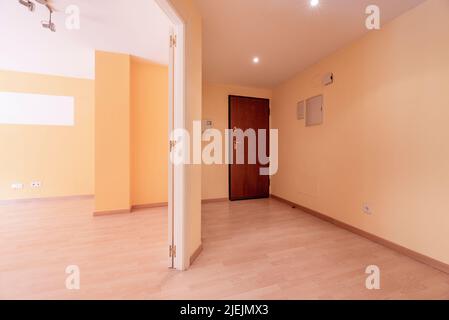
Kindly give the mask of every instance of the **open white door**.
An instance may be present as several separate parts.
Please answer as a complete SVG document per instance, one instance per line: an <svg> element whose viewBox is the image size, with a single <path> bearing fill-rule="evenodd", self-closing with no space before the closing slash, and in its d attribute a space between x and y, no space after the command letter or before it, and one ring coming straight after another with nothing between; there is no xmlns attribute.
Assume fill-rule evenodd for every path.
<svg viewBox="0 0 449 320"><path fill-rule="evenodd" d="M185 164L174 164L171 160L173 151L175 151L177 141L172 138L172 132L177 129L181 129L185 128L185 71L184 58L185 54L184 39L184 23L171 5L169 1L165 0L155 0L173 23L170 33L169 89L169 121L168 146L170 151L169 164L168 223L168 267L180 270L184 270L188 268L188 260L186 257L186 234L185 211Z"/></svg>
<svg viewBox="0 0 449 320"><path fill-rule="evenodd" d="M174 83L175 79L175 46L176 36L173 28L170 29L170 48L169 71L169 130L168 134L169 140L169 151L170 155L169 160L169 171L168 178L169 176L168 211L168 243L169 263L168 261L169 268L175 268L176 249L174 224L175 220L175 189L174 191L175 183L175 167L173 163L170 159L172 158L172 153L174 150L174 142L171 138L171 133L175 128L175 108L174 104L175 100L175 93L174 91L175 87Z"/></svg>

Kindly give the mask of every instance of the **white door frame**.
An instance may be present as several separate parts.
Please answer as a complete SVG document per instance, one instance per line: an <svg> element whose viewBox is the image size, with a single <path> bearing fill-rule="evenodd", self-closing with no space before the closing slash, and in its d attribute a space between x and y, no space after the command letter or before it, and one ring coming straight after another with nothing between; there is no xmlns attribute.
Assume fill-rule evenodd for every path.
<svg viewBox="0 0 449 320"><path fill-rule="evenodd" d="M171 52L169 68L169 91L170 95L169 100L169 141L172 130L178 128L186 128L185 96L185 23L169 0L155 0L168 17L172 24L171 34L176 36L176 44ZM173 165L169 159L169 183L168 216L169 216L168 231L169 246L174 245L176 254L173 258L169 258L169 267L179 270L186 270L189 266L189 258L187 252L187 232L185 196L185 165Z"/></svg>

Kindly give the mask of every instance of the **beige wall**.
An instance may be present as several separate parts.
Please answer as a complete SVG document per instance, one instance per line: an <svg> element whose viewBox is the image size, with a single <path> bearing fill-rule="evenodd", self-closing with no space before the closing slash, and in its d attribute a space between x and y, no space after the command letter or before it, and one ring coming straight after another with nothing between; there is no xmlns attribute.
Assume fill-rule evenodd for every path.
<svg viewBox="0 0 449 320"><path fill-rule="evenodd" d="M129 55L104 52L96 52L95 108L95 212L122 210L129 210L130 206L130 59Z"/></svg>
<svg viewBox="0 0 449 320"><path fill-rule="evenodd" d="M102 52L97 52L97 81L6 71L0 71L0 90L4 91L75 96L75 127L19 125L0 125L0 134L6 139L0 139L0 146L5 150L0 171L0 200L5 200L94 194L94 124L95 102L97 107L96 114L97 169L96 173L96 211L129 209L130 205L150 204L167 202L168 182L168 152L167 148L168 116L168 67L155 64L126 55ZM20 182L24 184L24 190L12 190L10 184ZM36 189L30 188L31 181L42 181L42 187Z"/></svg>
<svg viewBox="0 0 449 320"><path fill-rule="evenodd" d="M128 210L133 206L166 203L168 194L168 67L151 63L142 59L122 54L103 52L96 52L96 163L95 179L96 212L123 210Z"/></svg>
<svg viewBox="0 0 449 320"><path fill-rule="evenodd" d="M212 84L207 83L203 85L203 119L208 120L212 120L214 129L220 129L224 136L224 131L228 126L228 95L234 95L245 96L272 99L272 91L269 89L244 87L232 85ZM202 170L202 199L206 200L211 199L215 199L228 198L228 165L203 165Z"/></svg>
<svg viewBox="0 0 449 320"><path fill-rule="evenodd" d="M142 205L166 203L168 198L168 92L168 66L155 64L135 57L131 57L131 82L130 86L131 96L131 205Z"/></svg>
<svg viewBox="0 0 449 320"><path fill-rule="evenodd" d="M430 257L449 264L449 204L447 197L449 186L449 133L447 121L449 115L449 0L430 0L403 15L376 32L371 32L365 37L316 64L274 90L272 113L273 127L280 129L280 159L279 172L273 179L271 193L325 214ZM325 121L323 126L305 128L303 122L295 120L295 102L323 92L325 103ZM320 84L320 77L329 70L335 73L335 85L323 88ZM373 214L368 216L361 211L363 202L372 206Z"/></svg>
<svg viewBox="0 0 449 320"><path fill-rule="evenodd" d="M200 14L193 0L170 0L174 7L184 20L186 29L186 129L192 132L192 122L195 120L201 120L202 112L202 22ZM187 238L189 255L191 255L201 246L201 165L191 165L187 167L185 187L187 191L186 197L186 210L188 230Z"/></svg>
<svg viewBox="0 0 449 320"><path fill-rule="evenodd" d="M0 148L1 152L0 171L0 200L6 200L53 197L81 195L93 195L94 155L94 81L90 80L6 71L0 71L0 91L27 93L61 96L73 96L75 100L75 127L58 126L26 125L0 125ZM19 191L11 189L12 183L22 183L25 187ZM34 181L42 181L42 187L37 189L31 189L30 184Z"/></svg>

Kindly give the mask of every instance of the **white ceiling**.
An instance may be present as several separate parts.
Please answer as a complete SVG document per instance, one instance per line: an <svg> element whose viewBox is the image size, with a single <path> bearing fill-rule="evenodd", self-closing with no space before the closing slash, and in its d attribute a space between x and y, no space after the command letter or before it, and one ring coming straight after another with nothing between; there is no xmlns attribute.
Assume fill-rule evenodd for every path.
<svg viewBox="0 0 449 320"><path fill-rule="evenodd" d="M163 64L168 64L169 53L168 44L168 37L170 24L169 20L153 0L54 0L57 10L54 17L58 32L54 33L41 27L40 22L48 19L48 12L43 6L37 5L34 13L29 12L15 0L0 0L0 69L85 78L94 78L94 50L100 50L124 53L130 54ZM81 13L81 28L77 31L71 31L65 28L66 15L65 10L68 5L78 5Z"/></svg>
<svg viewBox="0 0 449 320"><path fill-rule="evenodd" d="M268 87L276 85L343 46L358 38L368 31L365 26L365 10L368 5L377 4L381 10L381 19L383 24L425 0L321 0L318 8L311 8L308 0L195 0L200 8L203 18L203 41L204 73L206 81L221 83ZM253 56L260 56L260 65L252 65Z"/></svg>

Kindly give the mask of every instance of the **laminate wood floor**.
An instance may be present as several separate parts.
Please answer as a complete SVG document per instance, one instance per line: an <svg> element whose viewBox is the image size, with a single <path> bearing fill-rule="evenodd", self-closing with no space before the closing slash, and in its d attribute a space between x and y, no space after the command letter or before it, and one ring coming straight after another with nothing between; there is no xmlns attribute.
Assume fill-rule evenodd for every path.
<svg viewBox="0 0 449 320"><path fill-rule="evenodd" d="M145 209L132 214L100 217L92 217L93 201L89 199L53 200L15 204L0 204L0 299L449 299L449 275L436 270L368 240L301 212L273 199L203 204L203 251L189 271L179 272L167 269L167 225L166 208ZM381 290L367 290L365 286L365 267L376 264L381 269ZM81 289L69 292L65 287L67 265L78 265L81 273Z"/></svg>

